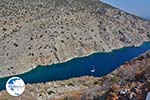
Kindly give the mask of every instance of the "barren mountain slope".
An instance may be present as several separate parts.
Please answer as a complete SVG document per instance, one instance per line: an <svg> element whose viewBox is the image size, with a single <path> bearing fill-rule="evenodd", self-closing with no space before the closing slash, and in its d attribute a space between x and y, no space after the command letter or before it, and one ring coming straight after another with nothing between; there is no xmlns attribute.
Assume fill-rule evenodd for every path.
<svg viewBox="0 0 150 100"><path fill-rule="evenodd" d="M150 40L150 22L137 17L126 13L120 10L98 1L99 0L0 0L0 77L22 73L30 70L38 65L43 65L61 62L65 61L78 56L82 56L90 54L93 52L106 52L126 46L138 45L144 42Z"/></svg>

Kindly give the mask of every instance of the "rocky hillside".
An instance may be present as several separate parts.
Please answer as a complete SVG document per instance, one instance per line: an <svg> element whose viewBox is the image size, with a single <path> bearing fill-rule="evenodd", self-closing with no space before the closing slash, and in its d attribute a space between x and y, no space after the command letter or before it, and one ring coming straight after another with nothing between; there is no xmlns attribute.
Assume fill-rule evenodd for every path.
<svg viewBox="0 0 150 100"><path fill-rule="evenodd" d="M105 76L100 78L84 76L84 77L77 78L73 78L68 80L43 83L33 84L27 84L26 87L25 92L19 97L13 97L9 95L6 91L1 91L0 94L0 100L145 100L147 94L150 90L150 51L149 51L134 59L129 62L127 62L117 69L111 73Z"/></svg>
<svg viewBox="0 0 150 100"><path fill-rule="evenodd" d="M38 65L43 65L61 62L65 61L78 56L82 56L90 54L93 52L106 52L126 46L136 46L140 44L145 41L150 41L150 22L137 17L126 13L120 10L98 1L99 0L0 0L0 77L17 74L28 71L34 68Z"/></svg>
<svg viewBox="0 0 150 100"><path fill-rule="evenodd" d="M113 78L117 79L116 82L111 85L109 90L106 94L106 96L107 100L145 100L146 98L147 93L150 92L150 51L148 51L148 52L136 58L130 62L126 63L122 66L109 75L107 76L109 77L113 76Z"/></svg>

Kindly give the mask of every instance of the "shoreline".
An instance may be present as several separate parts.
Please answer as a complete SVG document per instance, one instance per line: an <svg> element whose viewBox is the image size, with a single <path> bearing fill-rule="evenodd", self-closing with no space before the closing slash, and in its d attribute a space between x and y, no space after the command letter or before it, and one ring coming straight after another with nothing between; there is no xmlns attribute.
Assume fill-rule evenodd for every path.
<svg viewBox="0 0 150 100"><path fill-rule="evenodd" d="M54 81L43 83L27 84L26 87L26 89L23 95L24 96L29 95L27 96L33 97L31 96L36 97L42 100L45 98L48 98L54 100L57 98L58 100L62 100L61 98L69 97L70 95L69 96L70 93L74 94L75 91L79 91L81 96L84 94L88 93L90 89L91 97L92 96L96 96L94 94L96 94L96 95L101 97L102 96L114 98L114 96L108 95L108 94L113 92L115 95L119 97L122 97L120 93L126 89L130 89L129 90L126 94L131 94L133 93L132 89L140 86L140 87L146 86L150 83L148 83L149 77L146 77L145 81L142 84L141 80L141 76L140 79L136 76L145 74L143 75L149 74L149 70L150 68L148 66L150 63L149 64L150 58L150 53L149 51L143 53L137 57L134 58L130 61L121 65L121 67L113 71L107 75L103 77L83 76L75 78L70 78L66 80L62 80ZM5 89L4 91L0 91L0 95L3 96L7 94ZM143 96L143 92L141 92L140 95ZM142 71L139 69L143 68L143 70ZM128 84L126 85L120 85L122 84ZM39 94L37 95L31 95L33 94ZM137 88L140 89L145 89L143 88ZM5 96L8 97L9 97L9 95ZM125 95L123 96L127 96L129 95ZM149 86L148 89L150 90ZM74 96L77 97L78 95ZM144 63L147 62L149 62L148 63ZM51 91L51 93L48 92ZM91 92L95 93L93 94ZM144 97L146 95L145 93ZM133 80L128 80L131 79ZM41 88L36 88L39 87ZM144 91L147 92L149 91Z"/></svg>
<svg viewBox="0 0 150 100"><path fill-rule="evenodd" d="M109 51L100 52L98 51L94 51L90 53L83 55L79 56L75 56L60 62L55 62L50 64L36 65L33 63L33 67L29 67L29 69L25 71L14 75L6 76L1 77L0 75L0 79L3 78L11 77L24 74L29 72L35 69L39 66L43 66L44 67L49 66L55 64L59 64L64 63L70 61L74 59L82 58L83 57L87 57L94 54L99 53L110 53L116 50L122 49L125 48L135 47L135 48L140 46L144 44L145 43L150 43L150 41L145 41L145 42L134 45L128 46L124 46L120 48L116 48Z"/></svg>

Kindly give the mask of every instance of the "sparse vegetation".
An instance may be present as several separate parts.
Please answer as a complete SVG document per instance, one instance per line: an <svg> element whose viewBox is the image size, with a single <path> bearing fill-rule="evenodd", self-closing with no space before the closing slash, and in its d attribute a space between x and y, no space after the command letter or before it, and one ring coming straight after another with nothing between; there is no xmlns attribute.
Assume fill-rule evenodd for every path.
<svg viewBox="0 0 150 100"><path fill-rule="evenodd" d="M120 78L116 75L114 75L111 80L112 80L112 82L116 83L120 81Z"/></svg>
<svg viewBox="0 0 150 100"><path fill-rule="evenodd" d="M55 92L51 90L51 91L46 92L49 94L47 95L50 95L55 93Z"/></svg>
<svg viewBox="0 0 150 100"><path fill-rule="evenodd" d="M64 99L62 100L76 100L76 98L70 97L66 97L68 96L64 97Z"/></svg>
<svg viewBox="0 0 150 100"><path fill-rule="evenodd" d="M101 81L96 80L95 82L94 80L94 85L100 85L101 83Z"/></svg>
<svg viewBox="0 0 150 100"><path fill-rule="evenodd" d="M69 83L68 86L74 86L74 84L73 83Z"/></svg>

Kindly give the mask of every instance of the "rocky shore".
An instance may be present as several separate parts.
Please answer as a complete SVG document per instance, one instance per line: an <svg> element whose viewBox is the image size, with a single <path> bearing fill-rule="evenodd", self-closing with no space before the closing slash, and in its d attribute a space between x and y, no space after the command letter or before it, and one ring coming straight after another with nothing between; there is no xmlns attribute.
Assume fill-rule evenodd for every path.
<svg viewBox="0 0 150 100"><path fill-rule="evenodd" d="M97 0L35 0L0 0L0 63L0 77L8 76L26 72L34 68L38 65L44 65L63 62L75 57L84 56L92 53L93 52L108 52L114 49L121 48L125 46L136 46L141 44L146 41L150 41L150 22L135 16L131 15L111 6Z"/></svg>
<svg viewBox="0 0 150 100"><path fill-rule="evenodd" d="M26 87L25 92L19 97L12 97L4 91L0 91L0 100L51 100L145 100L147 94L150 90L150 51L147 51L147 52L134 59L129 62L127 62L117 69L115 70L111 73L105 76L100 78L98 77L93 77L85 76L77 78L72 78L67 80L61 81L57 81L44 83L32 84L27 84Z"/></svg>

